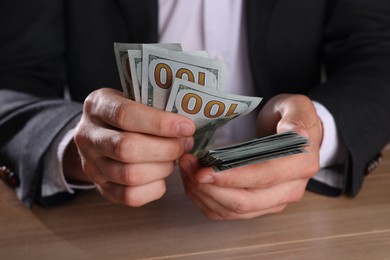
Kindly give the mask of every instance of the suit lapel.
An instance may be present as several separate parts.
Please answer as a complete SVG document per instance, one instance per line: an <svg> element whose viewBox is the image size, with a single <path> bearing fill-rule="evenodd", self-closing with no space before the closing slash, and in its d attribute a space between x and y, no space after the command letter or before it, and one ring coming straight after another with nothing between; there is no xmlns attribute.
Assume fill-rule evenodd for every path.
<svg viewBox="0 0 390 260"><path fill-rule="evenodd" d="M267 76L268 75L266 66L267 54L267 46L269 27L270 22L273 11L278 0L246 0L246 17L247 29L248 47L248 51L253 81L258 91L258 94L264 97L271 97L270 80Z"/></svg>

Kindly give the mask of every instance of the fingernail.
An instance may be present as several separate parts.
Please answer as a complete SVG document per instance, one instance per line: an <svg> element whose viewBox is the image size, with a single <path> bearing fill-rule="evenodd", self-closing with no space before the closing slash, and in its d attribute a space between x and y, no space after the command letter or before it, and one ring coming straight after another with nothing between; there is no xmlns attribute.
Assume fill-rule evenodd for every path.
<svg viewBox="0 0 390 260"><path fill-rule="evenodd" d="M194 145L194 139L191 137L187 138L186 137L185 143L185 147L186 151L188 151L192 150L192 149Z"/></svg>
<svg viewBox="0 0 390 260"><path fill-rule="evenodd" d="M288 121L280 121L278 125L278 132L283 131L289 131L294 130L300 127L299 126L299 125L294 122Z"/></svg>
<svg viewBox="0 0 390 260"><path fill-rule="evenodd" d="M189 136L193 134L193 129L191 125L189 123L185 122L182 122L178 124L176 130L178 135L183 136Z"/></svg>
<svg viewBox="0 0 390 260"><path fill-rule="evenodd" d="M209 175L205 175L200 178L198 180L199 183L207 184L214 183L215 180L213 176Z"/></svg>

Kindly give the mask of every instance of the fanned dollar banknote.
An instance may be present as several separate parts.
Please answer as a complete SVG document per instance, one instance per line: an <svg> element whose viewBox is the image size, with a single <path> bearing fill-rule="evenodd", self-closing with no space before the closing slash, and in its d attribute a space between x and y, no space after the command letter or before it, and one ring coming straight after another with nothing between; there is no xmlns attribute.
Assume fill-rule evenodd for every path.
<svg viewBox="0 0 390 260"><path fill-rule="evenodd" d="M235 118L249 113L257 107L262 99L258 97L251 97L229 94L188 81L175 78L166 107L166 111L177 113L190 118L195 122L196 128L196 132L194 137L195 145L192 152L198 156L202 155L207 147L209 141L212 137L217 128Z"/></svg>
<svg viewBox="0 0 390 260"><path fill-rule="evenodd" d="M195 122L196 130L194 137L195 143L192 153L199 157L204 166L213 166L218 170L223 170L281 157L305 152L305 148L308 143L307 139L293 132L284 133L254 140L230 146L209 150L215 131L229 121L253 111L261 103L262 98L228 94L223 91L225 84L225 64L219 60L208 58L206 51L182 52L180 44L138 44L114 43L114 49L122 87L125 94L134 101L159 109L183 115L190 118Z"/></svg>
<svg viewBox="0 0 390 260"><path fill-rule="evenodd" d="M156 108L161 110L165 109L167 100L168 100L174 80L177 78L183 79L211 88L222 90L224 85L225 71L225 66L222 61L208 58L197 55L174 51L151 45L143 45L142 92L142 103Z"/></svg>
<svg viewBox="0 0 390 260"><path fill-rule="evenodd" d="M118 69L122 88L126 96L135 101L140 102L141 98L140 89L139 91L140 85L138 76L139 74L141 79L142 68L142 48L143 44L121 43L114 43L114 50ZM181 45L176 43L170 44L163 43L159 44L150 44L163 48L172 50L181 51ZM132 64L129 59L129 50L132 55L130 56L132 59ZM138 62L133 61L136 57ZM137 70L138 65L141 70ZM135 66L137 68L132 68L131 66ZM141 56L141 58L138 57Z"/></svg>

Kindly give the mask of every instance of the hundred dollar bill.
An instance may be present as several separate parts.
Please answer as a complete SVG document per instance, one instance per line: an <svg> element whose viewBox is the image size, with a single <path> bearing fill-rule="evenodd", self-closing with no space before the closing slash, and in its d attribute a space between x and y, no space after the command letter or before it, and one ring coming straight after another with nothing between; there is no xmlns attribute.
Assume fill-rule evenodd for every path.
<svg viewBox="0 0 390 260"><path fill-rule="evenodd" d="M176 52L154 46L147 45L143 45L142 86L142 103L156 108L161 110L165 109L170 93L174 78L179 78L194 82L200 85L220 90L223 90L225 75L225 64L221 61L181 52Z"/></svg>
<svg viewBox="0 0 390 260"><path fill-rule="evenodd" d="M141 97L135 93L135 89L133 83L133 74L135 75L138 73L134 72L132 73L129 60L128 54L128 50L137 50L142 52L142 44L118 43L114 43L114 50L118 69L120 78L121 84L123 91L127 97L135 101L140 101ZM154 45L162 47L160 48L165 48L173 50L181 51L181 44L172 43L174 44L168 43L164 43L160 44L151 44Z"/></svg>
<svg viewBox="0 0 390 260"><path fill-rule="evenodd" d="M196 132L194 136L195 144L192 153L198 156L202 155L208 147L208 145L216 129L234 118L250 113L258 106L262 99L258 97L252 97L229 94L210 88L206 88L200 85L184 80L176 78L174 81L167 105L165 110L186 116L190 118L195 122L196 128Z"/></svg>
<svg viewBox="0 0 390 260"><path fill-rule="evenodd" d="M142 90L142 51L140 50L128 50L128 59L130 67L131 78L132 82L133 95L136 101L140 103L142 102L141 96ZM209 54L205 51L192 51L190 52L182 52L189 54L197 56L206 57L207 59L208 55Z"/></svg>

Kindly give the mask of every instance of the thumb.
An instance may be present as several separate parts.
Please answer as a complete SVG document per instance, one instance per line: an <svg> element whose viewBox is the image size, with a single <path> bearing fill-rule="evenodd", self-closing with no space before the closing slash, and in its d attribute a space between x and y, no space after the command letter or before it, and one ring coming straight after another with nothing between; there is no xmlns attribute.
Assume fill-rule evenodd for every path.
<svg viewBox="0 0 390 260"><path fill-rule="evenodd" d="M318 116L316 109L312 101L308 97L301 95L290 95L279 105L279 109L281 117L277 124L276 129L277 133L289 131L294 131L305 137L311 139L314 137L314 139L320 139L315 142L320 142L322 138L322 125L321 121Z"/></svg>
<svg viewBox="0 0 390 260"><path fill-rule="evenodd" d="M307 137L309 135L307 132L313 125L317 124L318 120L316 110L311 100L307 96L301 95L281 94L272 98L263 108L259 115L257 123L257 132L258 136L263 136L275 133L279 133L289 131L295 131Z"/></svg>

